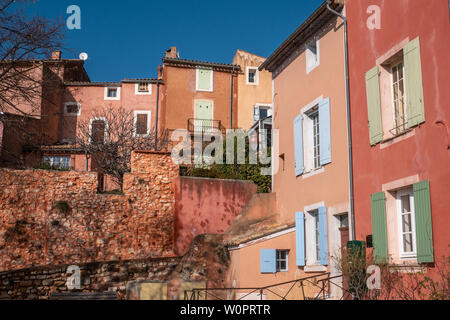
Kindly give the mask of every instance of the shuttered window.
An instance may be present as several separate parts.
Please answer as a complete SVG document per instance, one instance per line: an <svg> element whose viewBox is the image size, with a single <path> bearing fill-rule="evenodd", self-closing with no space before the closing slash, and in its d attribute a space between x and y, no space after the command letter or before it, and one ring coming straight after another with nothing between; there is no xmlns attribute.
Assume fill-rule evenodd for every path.
<svg viewBox="0 0 450 320"><path fill-rule="evenodd" d="M213 70L207 69L197 69L197 91L213 91Z"/></svg>
<svg viewBox="0 0 450 320"><path fill-rule="evenodd" d="M304 116L300 115L294 119L294 137L295 159L295 175L298 176L302 175L304 172L304 167L303 134L303 117Z"/></svg>
<svg viewBox="0 0 450 320"><path fill-rule="evenodd" d="M305 216L304 212L298 212L300 213L296 213L296 265L302 267L306 265L306 251L305 238Z"/></svg>
<svg viewBox="0 0 450 320"><path fill-rule="evenodd" d="M423 181L413 185L414 198L415 214L417 245L417 257L419 263L434 263L433 235L431 209L430 181Z"/></svg>
<svg viewBox="0 0 450 320"><path fill-rule="evenodd" d="M386 198L384 192L371 195L372 226L373 238L374 254L373 252L374 258L376 263L388 262L388 252L387 237L386 214Z"/></svg>
<svg viewBox="0 0 450 320"><path fill-rule="evenodd" d="M422 76L421 58L420 47L420 41L418 37L406 45L403 49L404 58L405 78L406 86L407 108L408 121L407 126L411 128L425 122L424 100Z"/></svg>
<svg viewBox="0 0 450 320"><path fill-rule="evenodd" d="M327 209L326 207L322 207L318 209L319 227L319 246L320 250L319 255L320 264L326 266L328 265L328 239L327 216Z"/></svg>
<svg viewBox="0 0 450 320"><path fill-rule="evenodd" d="M331 127L330 104L330 98L326 98L319 103L319 119L320 151L320 165L323 166L332 162L331 145Z"/></svg>
<svg viewBox="0 0 450 320"><path fill-rule="evenodd" d="M366 86L367 102L368 114L369 126L370 144L375 145L383 140L383 131L381 111L380 81L379 76L379 70L378 65L366 73Z"/></svg>
<svg viewBox="0 0 450 320"><path fill-rule="evenodd" d="M91 142L95 144L96 143L103 143L105 142L106 130L106 122L103 120L93 120L91 126Z"/></svg>
<svg viewBox="0 0 450 320"><path fill-rule="evenodd" d="M277 250L269 249L262 249L260 252L260 263L261 273L276 273L277 271Z"/></svg>

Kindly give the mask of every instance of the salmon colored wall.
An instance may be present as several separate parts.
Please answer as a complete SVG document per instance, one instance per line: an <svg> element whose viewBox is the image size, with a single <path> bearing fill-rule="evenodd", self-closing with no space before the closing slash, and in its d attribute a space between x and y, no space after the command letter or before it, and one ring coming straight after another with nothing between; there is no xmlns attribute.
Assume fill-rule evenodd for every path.
<svg viewBox="0 0 450 320"><path fill-rule="evenodd" d="M203 234L222 234L229 228L235 218L239 215L250 200L257 191L257 187L253 182L245 181L195 178L181 177L180 190L177 196L176 219L175 223L176 251L178 255L183 255L196 236Z"/></svg>
<svg viewBox="0 0 450 320"><path fill-rule="evenodd" d="M326 207L349 203L348 160L345 87L344 53L343 42L343 32L342 27L334 31L329 32L320 37L320 65L307 76L306 71L306 60L304 51L295 60L275 78L274 83L275 88L274 129L279 129L280 137L280 154L285 154L285 163L283 171L283 163L280 159L280 168L278 173L274 175L274 187L280 207L281 221L288 223L295 223L295 212L302 212L304 207L324 201ZM330 97L332 159L332 163L324 167L325 172L304 179L306 175L295 177L294 131L293 126L294 118L298 116L304 107L321 96L325 98Z"/></svg>
<svg viewBox="0 0 450 320"><path fill-rule="evenodd" d="M312 273L304 274L296 265L296 251L292 244L295 244L296 238L295 229L293 231L284 235L271 239L262 239L238 250L231 250L231 263L227 276L229 284L234 282L236 288L258 288L268 286L312 276L318 275L321 273ZM262 274L260 267L260 251L263 249L290 249L288 260L288 272L279 272L275 274ZM303 299L303 296L297 284L288 296L288 299ZM273 288L271 290L281 295L286 294L293 284ZM312 297L314 293L318 294L317 288L305 284L306 289L305 296ZM279 300L280 298L274 295L269 292L265 292L268 300ZM237 291L238 294L250 293L252 291Z"/></svg>
<svg viewBox="0 0 450 320"><path fill-rule="evenodd" d="M71 116L64 116L63 126L61 135L61 139L75 139L77 125L81 122L90 121L95 111L100 112L103 108L112 107L118 108L121 107L129 111L151 111L151 117L152 129L155 125L156 111L156 84L152 84L152 95L135 95L135 83L122 83L120 96L120 100L105 100L104 97L105 86L70 86L66 88L65 102L77 102L82 104L81 116L77 117Z"/></svg>
<svg viewBox="0 0 450 320"><path fill-rule="evenodd" d="M259 85L251 85L247 84L247 67L254 67L258 68L266 59L238 49L232 64L241 65L242 72L238 78L238 90L239 94L238 99L238 127L246 130L252 127L254 123L254 105L259 104L272 105L272 74L266 70L262 71L259 71Z"/></svg>
<svg viewBox="0 0 450 320"><path fill-rule="evenodd" d="M170 66L165 66L163 71L165 84L164 107L165 128L174 130L179 129L187 129L188 119L194 118L194 111L195 105L194 100L210 100L214 101L214 120L218 120L222 121L222 126L228 129L230 128L230 108L231 88L230 73L221 72L214 70L214 92L208 92L196 91L196 68L178 68ZM233 127L237 127L237 77L233 76L234 83L233 88Z"/></svg>
<svg viewBox="0 0 450 320"><path fill-rule="evenodd" d="M439 0L424 2L420 0L388 1L372 0L347 0L347 13L349 21L349 32L350 68L353 138L354 150L356 235L358 239L365 240L366 235L372 234L370 195L382 191L382 186L393 181L417 175L419 180L430 180L435 259L449 253L450 235L450 216L447 211L450 206L450 155L449 151L450 113L449 103L450 61L447 56L450 51L450 25L448 0ZM424 98L426 122L415 130L407 139L394 144L370 147L369 140L367 105L365 83L365 73L375 66L377 59L406 38L412 40L420 36ZM379 5L381 9L381 30L368 30L365 23L369 16L365 11L369 5ZM436 123L437 121L444 121L448 127Z"/></svg>

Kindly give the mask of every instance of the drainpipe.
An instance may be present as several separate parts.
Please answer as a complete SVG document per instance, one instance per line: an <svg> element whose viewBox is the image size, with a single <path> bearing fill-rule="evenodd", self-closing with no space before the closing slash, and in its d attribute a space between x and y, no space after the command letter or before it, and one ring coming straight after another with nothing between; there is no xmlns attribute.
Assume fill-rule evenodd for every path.
<svg viewBox="0 0 450 320"><path fill-rule="evenodd" d="M233 80L234 66L233 66L230 79L230 86L231 90L230 95L230 128L232 131L233 127L233 86Z"/></svg>
<svg viewBox="0 0 450 320"><path fill-rule="evenodd" d="M351 240L356 240L355 222L354 207L354 189L353 166L353 154L351 122L351 110L350 93L349 70L348 43L348 29L347 18L343 15L332 9L330 5L334 2L331 0L327 0L327 9L332 13L341 18L344 22L345 61L346 85L347 114L348 145L349 176L350 192L350 208L351 230Z"/></svg>
<svg viewBox="0 0 450 320"><path fill-rule="evenodd" d="M160 83L158 78L157 83L157 88L156 105L156 113L155 118L156 116L155 129L155 151L157 151L158 145L158 130L159 112L159 89Z"/></svg>

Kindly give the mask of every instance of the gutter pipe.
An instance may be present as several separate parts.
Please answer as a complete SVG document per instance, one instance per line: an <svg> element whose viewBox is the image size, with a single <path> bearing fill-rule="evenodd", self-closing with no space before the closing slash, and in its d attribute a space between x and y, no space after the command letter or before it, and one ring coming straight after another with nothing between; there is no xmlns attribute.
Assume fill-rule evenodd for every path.
<svg viewBox="0 0 450 320"><path fill-rule="evenodd" d="M351 230L351 240L356 240L355 220L354 207L354 186L353 163L353 153L352 138L351 115L350 88L349 73L348 41L348 27L347 18L343 15L334 10L329 6L334 2L331 0L327 0L327 8L330 12L334 14L343 20L344 24L345 60L346 86L347 113L348 146L349 175L350 193L350 208Z"/></svg>

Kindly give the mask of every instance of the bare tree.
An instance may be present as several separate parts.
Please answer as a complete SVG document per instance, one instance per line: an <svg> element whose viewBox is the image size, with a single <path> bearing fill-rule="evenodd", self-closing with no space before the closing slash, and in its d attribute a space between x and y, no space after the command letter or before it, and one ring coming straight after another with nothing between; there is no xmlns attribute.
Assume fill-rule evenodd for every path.
<svg viewBox="0 0 450 320"><path fill-rule="evenodd" d="M47 98L47 94L43 94L43 87L55 87L53 83L42 76L42 59L47 59L52 53L62 47L63 29L63 24L51 21L41 17L28 17L25 13L25 9L34 1L28 0L0 0L0 119L7 128L14 128L16 136L25 143L29 141L37 141L42 133L36 120L41 117L41 106L42 100Z"/></svg>
<svg viewBox="0 0 450 320"><path fill-rule="evenodd" d="M166 148L165 144L167 139L164 138L163 134L158 134L158 140L155 133L148 125L148 120L145 118L139 118L135 119L133 112L120 107L120 108L109 106L93 112L88 120L82 121L78 124L77 133L77 145L88 154L91 156L92 161L100 173L111 176L114 181L122 187L123 183L123 175L131 171L131 154L133 150L148 151L160 151Z"/></svg>

